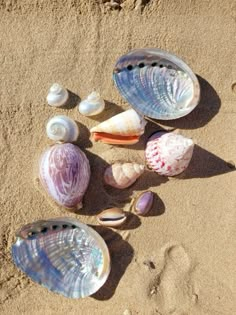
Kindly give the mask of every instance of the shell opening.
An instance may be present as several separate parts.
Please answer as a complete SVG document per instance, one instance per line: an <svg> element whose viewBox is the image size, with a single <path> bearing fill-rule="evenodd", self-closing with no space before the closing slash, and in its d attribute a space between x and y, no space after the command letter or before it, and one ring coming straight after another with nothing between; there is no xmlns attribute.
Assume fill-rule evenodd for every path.
<svg viewBox="0 0 236 315"><path fill-rule="evenodd" d="M138 142L140 137L141 136L128 136L114 135L107 133L99 132L96 132L92 133L92 139L97 142L98 141L108 144L116 144L120 145L124 144L125 145L134 144Z"/></svg>

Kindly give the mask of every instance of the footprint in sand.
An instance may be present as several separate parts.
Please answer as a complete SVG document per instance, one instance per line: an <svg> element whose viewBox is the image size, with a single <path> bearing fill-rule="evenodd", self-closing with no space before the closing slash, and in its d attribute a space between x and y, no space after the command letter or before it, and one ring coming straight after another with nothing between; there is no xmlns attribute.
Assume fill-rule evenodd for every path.
<svg viewBox="0 0 236 315"><path fill-rule="evenodd" d="M196 301L196 296L193 291L193 285L191 277L191 262L189 257L185 250L181 245L175 245L168 248L164 250L164 264L162 270L156 278L151 287L150 293L156 301L160 314L188 315L191 308Z"/></svg>

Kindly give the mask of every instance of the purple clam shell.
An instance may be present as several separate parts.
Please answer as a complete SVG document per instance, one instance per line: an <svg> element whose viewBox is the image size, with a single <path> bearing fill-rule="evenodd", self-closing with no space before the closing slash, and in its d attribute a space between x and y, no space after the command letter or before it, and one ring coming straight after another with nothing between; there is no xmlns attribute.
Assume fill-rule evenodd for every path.
<svg viewBox="0 0 236 315"><path fill-rule="evenodd" d="M39 175L41 183L47 192L58 204L68 208L76 208L78 209L82 207L82 198L88 186L90 178L90 167L89 162L85 154L75 145L68 143L56 144L48 149L42 154L39 167Z"/></svg>
<svg viewBox="0 0 236 315"><path fill-rule="evenodd" d="M138 197L136 201L134 206L135 212L139 215L144 215L148 213L151 208L153 204L154 196L153 192L149 191L147 191L138 196Z"/></svg>

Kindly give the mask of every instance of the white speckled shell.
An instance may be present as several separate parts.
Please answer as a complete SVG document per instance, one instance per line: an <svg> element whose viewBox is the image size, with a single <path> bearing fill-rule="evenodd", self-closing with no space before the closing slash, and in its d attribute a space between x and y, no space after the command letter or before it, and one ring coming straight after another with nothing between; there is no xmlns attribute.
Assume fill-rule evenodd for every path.
<svg viewBox="0 0 236 315"><path fill-rule="evenodd" d="M104 179L105 183L111 186L119 189L123 189L128 187L132 185L141 175L144 171L144 165L142 165L135 163L114 163L114 164L108 167L105 171L104 175Z"/></svg>
<svg viewBox="0 0 236 315"><path fill-rule="evenodd" d="M82 199L87 189L90 178L90 167L89 162L85 154L75 145L68 143L61 144L56 144L44 151L41 157L39 167L39 175L41 183L51 198L53 198L58 204L68 208L73 208L80 209L82 206Z"/></svg>
<svg viewBox="0 0 236 315"><path fill-rule="evenodd" d="M124 112L121 113L116 115L105 121L94 127L90 130L91 133L96 132L102 132L111 134L116 135L129 136L134 135L143 135L146 124L147 123L145 119L134 110L133 109L129 109Z"/></svg>
<svg viewBox="0 0 236 315"><path fill-rule="evenodd" d="M50 106L59 107L65 105L66 101L67 102L69 95L68 91L60 85L58 83L54 83L49 90L49 92L47 96L47 101Z"/></svg>
<svg viewBox="0 0 236 315"><path fill-rule="evenodd" d="M157 132L149 138L146 148L145 152L146 156L146 160L149 167L159 174L167 176L174 176L179 174L183 172L188 166L192 157L194 145L193 141L180 135L173 133Z"/></svg>
<svg viewBox="0 0 236 315"><path fill-rule="evenodd" d="M55 116L49 120L46 127L46 131L48 138L54 141L67 142L73 142L77 140L79 133L78 127L75 121L68 117L64 115L57 115L59 116Z"/></svg>
<svg viewBox="0 0 236 315"><path fill-rule="evenodd" d="M80 113L85 116L92 116L96 115L100 113L104 110L105 106L105 103L103 99L101 98L99 93L94 91L89 95L88 96L85 100L81 101L78 108Z"/></svg>

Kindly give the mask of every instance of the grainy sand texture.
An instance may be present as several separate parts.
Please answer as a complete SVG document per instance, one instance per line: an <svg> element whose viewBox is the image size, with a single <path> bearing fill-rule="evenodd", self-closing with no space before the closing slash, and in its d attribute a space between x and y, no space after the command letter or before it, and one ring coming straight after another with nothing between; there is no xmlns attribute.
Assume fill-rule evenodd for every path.
<svg viewBox="0 0 236 315"><path fill-rule="evenodd" d="M236 62L236 2L232 0L178 0L174 1L154 0L122 0L117 3L97 0L0 0L0 151L1 205L0 236L0 311L2 315L13 314L62 315L66 314L127 315L231 315L236 314L235 213L236 200L235 189L236 183L233 165L236 161ZM99 143L93 144L89 139L89 128L123 110L130 108L116 89L112 80L112 71L117 58L133 48L157 47L174 53L184 59L198 76L202 92L200 104L190 115L174 121L159 122L166 129L177 128L182 135L192 138L196 144L191 162L186 172L175 178L166 178L147 172L130 188L120 191L103 187L101 179L105 166L117 160L143 162L145 144L149 135L158 127L149 121L145 134L137 145L126 147L117 147ZM97 229L105 239L110 250L112 261L112 269L108 281L94 296L78 300L68 299L53 293L30 280L13 265L11 258L11 246L15 239L15 231L21 226L36 220L69 215L91 225L97 225L95 215L101 210L111 206L118 206L127 209L130 201L136 194L148 189L154 191L157 195L152 212L146 217L138 218L132 215L122 230ZM80 130L78 145L87 155L91 164L92 176L90 185L84 199L84 208L77 214L71 213L49 202L48 198L37 189L34 170L40 154L50 143L45 134L45 124L50 117L58 113L67 115L78 122ZM106 101L106 111L95 118L82 117L75 106L79 99L87 96L94 89L98 90ZM47 91L53 82L59 82L72 92L70 106L64 109L49 107L46 102Z"/></svg>

